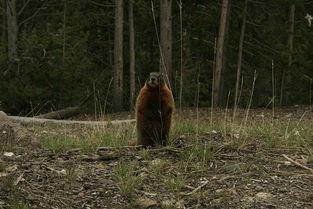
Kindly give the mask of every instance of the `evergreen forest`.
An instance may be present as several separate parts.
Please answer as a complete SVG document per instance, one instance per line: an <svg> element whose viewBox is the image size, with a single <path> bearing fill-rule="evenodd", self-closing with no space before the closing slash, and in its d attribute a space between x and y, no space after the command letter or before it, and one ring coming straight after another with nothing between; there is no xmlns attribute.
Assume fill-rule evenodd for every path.
<svg viewBox="0 0 313 209"><path fill-rule="evenodd" d="M313 76L312 65L313 58L312 47L313 42L311 25L313 9L313 2L308 0L232 0L215 1L199 0L179 0L175 1L133 0L126 1L72 0L1 0L1 7L0 84L0 108L11 115L33 115L74 106L81 105L88 112L94 112L97 105L97 111L107 112L129 110L133 109L135 99L150 72L161 70L164 61L177 107L231 107L246 108L252 96L251 107L287 106L311 103L312 80Z"/></svg>

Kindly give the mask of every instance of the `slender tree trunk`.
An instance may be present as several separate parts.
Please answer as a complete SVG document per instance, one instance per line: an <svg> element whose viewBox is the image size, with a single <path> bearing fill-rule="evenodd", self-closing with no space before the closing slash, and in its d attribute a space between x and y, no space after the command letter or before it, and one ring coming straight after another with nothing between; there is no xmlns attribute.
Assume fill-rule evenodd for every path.
<svg viewBox="0 0 313 209"><path fill-rule="evenodd" d="M238 55L237 68L236 83L235 90L234 103L234 107L233 118L235 115L238 104L238 96L240 79L241 75L242 57L243 46L245 33L246 23L247 8L248 0L245 0L245 4L243 13L243 17L242 22L241 31L239 45Z"/></svg>
<svg viewBox="0 0 313 209"><path fill-rule="evenodd" d="M123 102L123 0L115 0L115 25L114 56L114 105L115 111L119 111L122 110Z"/></svg>
<svg viewBox="0 0 313 209"><path fill-rule="evenodd" d="M64 0L63 16L63 46L62 48L63 52L62 61L63 67L64 67L66 52L66 0Z"/></svg>
<svg viewBox="0 0 313 209"><path fill-rule="evenodd" d="M130 0L129 3L129 23L130 41L130 110L132 110L134 109L134 105L135 87L135 35L134 26L133 9L133 5L134 1L132 0Z"/></svg>
<svg viewBox="0 0 313 209"><path fill-rule="evenodd" d="M4 44L6 39L6 29L7 31L6 26L6 1L4 0L1 1L2 5L2 29L1 40L2 44Z"/></svg>
<svg viewBox="0 0 313 209"><path fill-rule="evenodd" d="M171 13L172 7L172 0L160 0L160 43L161 47L160 64L160 72L164 73L168 79L168 80L171 86L172 82L172 17Z"/></svg>
<svg viewBox="0 0 313 209"><path fill-rule="evenodd" d="M285 69L283 69L281 82L280 95L279 106L281 107L283 104L283 98L284 100L283 96L284 93L285 79L286 76L285 75L285 72L286 74Z"/></svg>
<svg viewBox="0 0 313 209"><path fill-rule="evenodd" d="M214 77L214 82L213 101L213 106L215 107L219 106L220 90L222 68L223 66L223 57L225 33L226 29L227 21L227 17L229 0L223 0L222 2L222 6L220 19L220 23L219 34L217 44L217 50L216 61Z"/></svg>
<svg viewBox="0 0 313 209"><path fill-rule="evenodd" d="M226 20L225 36L223 54L222 69L220 85L219 105L219 106L223 106L226 105L227 102L225 100L225 79L224 80L227 63L226 64L227 58L227 52L228 36L230 23L231 13L231 0L229 0L228 5L228 10Z"/></svg>
<svg viewBox="0 0 313 209"><path fill-rule="evenodd" d="M7 0L7 13L6 11L7 17L7 28L8 34L7 32L8 42L8 55L10 62L15 62L17 59L17 48L18 28L17 21L16 4L16 0Z"/></svg>
<svg viewBox="0 0 313 209"><path fill-rule="evenodd" d="M287 85L288 87L291 81L291 71L293 59L292 57L293 51L294 33L295 13L295 5L293 4L291 4L289 10L290 8L289 15L289 24L290 22L288 37L288 47L289 51L288 56L288 65L287 72L284 68L283 71L281 84L280 95L280 106L285 105L283 104L289 103L289 99L290 93L288 88L286 88Z"/></svg>
<svg viewBox="0 0 313 209"><path fill-rule="evenodd" d="M290 6L290 25L288 37L288 46L289 50L288 63L288 70L286 74L286 85L290 87L291 79L292 81L291 74L293 60L293 56L294 40L294 35L295 17L295 5L293 4L291 5ZM287 86L286 92L286 96L285 96L287 105L289 102L290 104L290 90Z"/></svg>
<svg viewBox="0 0 313 209"><path fill-rule="evenodd" d="M109 56L109 62L110 66L113 66L114 68L114 57L111 52L114 51L114 46L113 44L109 44L109 53L110 51ZM111 33L108 33L108 43L112 43L112 38Z"/></svg>
<svg viewBox="0 0 313 209"><path fill-rule="evenodd" d="M180 14L180 40L181 38L180 45L180 77L180 85L179 94L179 107L181 111L182 105L182 100L183 84L183 29L182 12L182 1L180 0L179 4Z"/></svg>

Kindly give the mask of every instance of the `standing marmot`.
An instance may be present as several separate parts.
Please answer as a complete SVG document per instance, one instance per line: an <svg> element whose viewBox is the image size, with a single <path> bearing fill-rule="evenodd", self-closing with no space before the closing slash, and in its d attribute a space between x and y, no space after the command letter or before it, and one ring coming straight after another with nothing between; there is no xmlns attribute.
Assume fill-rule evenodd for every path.
<svg viewBox="0 0 313 209"><path fill-rule="evenodd" d="M172 114L174 110L174 101L173 96L171 91L166 84L162 74L156 72L152 72L149 77L146 81L144 87L141 89L136 102L137 141L137 143L131 143L134 144L146 146L166 145L168 140L171 123Z"/></svg>

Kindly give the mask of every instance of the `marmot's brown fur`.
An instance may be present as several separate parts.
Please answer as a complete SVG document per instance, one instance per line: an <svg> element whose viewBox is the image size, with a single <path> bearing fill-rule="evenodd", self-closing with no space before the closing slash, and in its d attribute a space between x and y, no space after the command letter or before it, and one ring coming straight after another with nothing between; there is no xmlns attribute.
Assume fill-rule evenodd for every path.
<svg viewBox="0 0 313 209"><path fill-rule="evenodd" d="M145 147L147 146L166 145L168 141L171 124L172 114L174 110L174 101L173 96L171 91L166 84L162 74L152 72L146 82L144 86L141 90L137 98L136 107L137 143L132 142L132 145L141 145Z"/></svg>

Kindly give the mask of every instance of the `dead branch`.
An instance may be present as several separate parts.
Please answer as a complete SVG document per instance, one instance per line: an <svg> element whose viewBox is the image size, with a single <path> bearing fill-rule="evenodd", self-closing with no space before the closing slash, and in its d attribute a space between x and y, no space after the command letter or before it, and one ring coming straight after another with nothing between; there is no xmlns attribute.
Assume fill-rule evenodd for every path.
<svg viewBox="0 0 313 209"><path fill-rule="evenodd" d="M283 157L292 163L304 169L308 170L312 173L313 173L313 169L310 168L304 165L303 165L296 161L288 157L287 155L283 154L282 155Z"/></svg>
<svg viewBox="0 0 313 209"><path fill-rule="evenodd" d="M23 173L14 181L13 185L15 186L19 185L17 184L22 180L24 173Z"/></svg>
<svg viewBox="0 0 313 209"><path fill-rule="evenodd" d="M105 161L118 159L121 155L119 152L105 152L96 154L88 155L81 155L81 160L86 161Z"/></svg>
<svg viewBox="0 0 313 209"><path fill-rule="evenodd" d="M171 147L167 146L165 147L161 147L153 148L153 147L150 149L148 150L152 152L166 151L178 153L180 153L183 151L174 147Z"/></svg>
<svg viewBox="0 0 313 209"><path fill-rule="evenodd" d="M188 193L184 194L185 195L191 195L195 193L208 184L210 182L207 180L204 182L199 186L192 191Z"/></svg>
<svg viewBox="0 0 313 209"><path fill-rule="evenodd" d="M139 146L129 146L113 147L99 147L97 148L97 152L105 151L109 150L124 149L138 149L144 147L141 145L137 145Z"/></svg>

